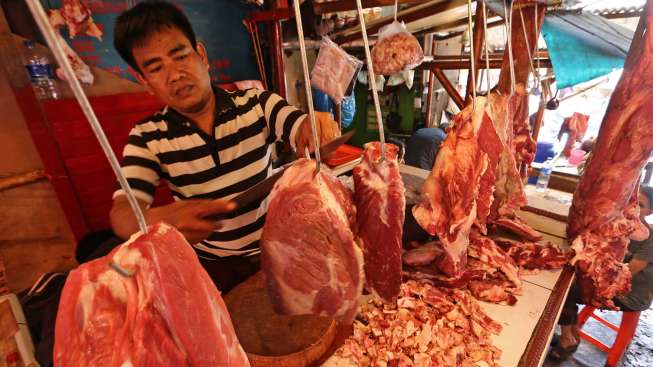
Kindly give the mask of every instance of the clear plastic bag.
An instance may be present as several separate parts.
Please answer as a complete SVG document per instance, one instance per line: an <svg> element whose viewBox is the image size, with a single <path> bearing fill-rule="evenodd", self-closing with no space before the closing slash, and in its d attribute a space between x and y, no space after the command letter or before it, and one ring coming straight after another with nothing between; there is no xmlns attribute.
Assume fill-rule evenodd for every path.
<svg viewBox="0 0 653 367"><path fill-rule="evenodd" d="M332 99L334 103L339 104L345 96L350 95L353 88L355 78L362 66L363 62L348 54L341 48L327 37L324 37L321 42L319 53L314 66L311 72L311 85L314 87L323 91Z"/></svg>
<svg viewBox="0 0 653 367"><path fill-rule="evenodd" d="M375 74L390 75L406 70L411 70L420 64L424 57L422 48L416 37L408 32L403 22L394 22L380 29L378 39L371 52L372 60Z"/></svg>

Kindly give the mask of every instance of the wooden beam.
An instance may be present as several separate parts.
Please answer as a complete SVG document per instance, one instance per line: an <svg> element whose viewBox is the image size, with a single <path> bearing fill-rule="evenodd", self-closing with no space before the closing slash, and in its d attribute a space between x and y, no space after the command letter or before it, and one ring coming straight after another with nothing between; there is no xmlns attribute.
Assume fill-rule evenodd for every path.
<svg viewBox="0 0 653 367"><path fill-rule="evenodd" d="M451 1L435 2L427 4L416 5L399 13L397 16L398 21L408 23L452 9L463 6L468 2L465 0L449 0ZM361 38L360 25L358 25L345 30L337 32L344 35L334 37L334 41L339 44L350 42ZM380 28L394 21L394 17L390 16L371 25L367 25L367 33L370 35L376 34Z"/></svg>
<svg viewBox="0 0 653 367"><path fill-rule="evenodd" d="M418 68L420 70L426 70L436 68L443 70L451 70L468 69L471 67L468 59L451 59L447 60L439 60L423 62ZM500 59L494 59L490 58L490 69L501 69L503 65L503 61ZM552 68L550 59L544 59L540 61L540 68ZM482 64L482 68L485 68L485 59L481 58L480 64Z"/></svg>
<svg viewBox="0 0 653 367"><path fill-rule="evenodd" d="M457 106L462 110L464 107L464 101L449 79L447 78L442 69L436 68L431 68L432 73L434 74L445 90L449 95Z"/></svg>
<svg viewBox="0 0 653 367"><path fill-rule="evenodd" d="M357 10L356 0L335 0L337 1L332 1L317 3L313 2L314 13L318 15L329 13ZM390 6L395 4L395 0L362 0L361 2L363 8L370 8L375 7ZM424 0L397 0L398 4L414 4L422 2Z"/></svg>
<svg viewBox="0 0 653 367"><path fill-rule="evenodd" d="M536 8L535 4L529 3L515 4L512 14L511 36L514 70L515 84L527 84L530 73L530 62L529 55L534 55L537 48L537 44L544 17L546 6L537 6L538 25L535 24L535 12ZM509 94L511 90L510 59L508 49L508 45L506 45L501 71L498 84L498 90L504 94ZM521 16L523 13L523 23ZM523 37L526 33L527 38Z"/></svg>
<svg viewBox="0 0 653 367"><path fill-rule="evenodd" d="M465 96L465 105L466 105L472 102L473 91L477 88L474 82L478 80L481 58L482 46L485 38L484 29L485 18L484 11L485 3L477 0L477 6L473 28L474 34L470 44L473 44L474 51L473 55L470 53L470 60L474 60L472 71L472 65L470 65L468 75ZM477 9L479 4L482 5L481 9Z"/></svg>

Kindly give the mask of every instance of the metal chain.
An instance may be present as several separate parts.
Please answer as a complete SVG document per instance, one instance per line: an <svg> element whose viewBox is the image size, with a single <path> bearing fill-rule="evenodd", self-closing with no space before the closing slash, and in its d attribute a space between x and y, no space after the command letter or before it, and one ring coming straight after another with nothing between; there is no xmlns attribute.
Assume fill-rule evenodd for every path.
<svg viewBox="0 0 653 367"><path fill-rule="evenodd" d="M320 173L321 163L321 159L319 150L320 144L317 129L310 80L310 75L308 67L306 51L300 7L300 2L296 0L294 2L294 10L297 29L299 42L302 65L304 77L304 82L307 100L309 115L309 120L311 125L313 142L315 149L316 169L315 174Z"/></svg>
<svg viewBox="0 0 653 367"><path fill-rule="evenodd" d="M59 42L63 40L56 32L50 23L40 1L36 0L26 0L27 5L52 52L57 62L62 69L71 88L96 137L116 176L122 189L125 193L132 210L136 218L140 230L143 234L147 233L147 226L145 218L136 198L127 180L123 174L119 163L86 95L83 89L73 70L69 60L62 48Z"/></svg>

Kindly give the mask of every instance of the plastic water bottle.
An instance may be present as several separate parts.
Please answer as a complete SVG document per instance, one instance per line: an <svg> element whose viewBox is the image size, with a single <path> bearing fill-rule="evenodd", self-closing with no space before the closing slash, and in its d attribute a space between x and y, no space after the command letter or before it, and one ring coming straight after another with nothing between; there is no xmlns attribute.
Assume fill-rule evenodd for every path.
<svg viewBox="0 0 653 367"><path fill-rule="evenodd" d="M552 171L552 159L548 158L546 162L544 162L540 171L536 185L536 192L546 192Z"/></svg>
<svg viewBox="0 0 653 367"><path fill-rule="evenodd" d="M25 65L28 71L31 81L36 94L39 99L55 99L59 97L59 92L54 80L54 74L51 67L50 62L47 56L38 51L31 40L26 40L24 44L26 48L26 60Z"/></svg>

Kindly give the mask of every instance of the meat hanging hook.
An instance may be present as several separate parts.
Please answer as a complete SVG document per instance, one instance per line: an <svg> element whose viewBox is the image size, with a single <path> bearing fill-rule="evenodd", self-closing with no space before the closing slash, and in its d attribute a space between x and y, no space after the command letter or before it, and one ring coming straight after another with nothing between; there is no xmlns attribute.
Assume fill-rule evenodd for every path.
<svg viewBox="0 0 653 367"><path fill-rule="evenodd" d="M472 19L471 0L467 0L468 20L469 37L470 45L470 68L469 72L471 73L472 81L472 110L475 111L476 102L476 74L474 49L473 30Z"/></svg>
<svg viewBox="0 0 653 367"><path fill-rule="evenodd" d="M489 52L488 38L488 30L487 26L488 18L488 14L487 7L484 1L481 2L484 14L484 47L485 51L486 71L486 76L487 92L488 97L491 89L490 76Z"/></svg>
<svg viewBox="0 0 653 367"><path fill-rule="evenodd" d="M504 24L506 28L506 35L507 39L510 73L511 89L510 96L514 95L515 87L514 62L512 50L512 19L513 1L510 2L510 13L508 14L506 0L504 0L504 12L505 20Z"/></svg>
<svg viewBox="0 0 653 367"><path fill-rule="evenodd" d="M386 151L385 143L384 128L376 83L372 60L370 51L365 22L362 10L361 0L356 0L358 14L363 38L369 77L371 88L372 86L372 91L380 137L381 149L381 157L380 162L385 161Z"/></svg>
<svg viewBox="0 0 653 367"><path fill-rule="evenodd" d="M317 128L315 117L309 72L308 67L306 51L301 14L299 1L295 0L293 3L299 43L304 77L304 81L308 107L309 113L309 120L311 125L314 147L316 163L316 169L315 174L320 173L321 163L321 159L319 149L320 145Z"/></svg>
<svg viewBox="0 0 653 367"><path fill-rule="evenodd" d="M80 83L75 74L68 58L60 45L54 29L50 23L40 1L36 0L26 0L27 5L52 52L57 62L62 69L73 92L94 133L118 180L121 187L126 194L129 203L138 223L140 230L143 234L147 233L147 226L145 218L136 198L121 170L120 165L106 137L90 103L82 88Z"/></svg>
<svg viewBox="0 0 653 367"><path fill-rule="evenodd" d="M525 22L522 10L522 9L521 5L518 9L520 14L522 28L523 34L525 40L527 51L527 55L529 59L529 64L531 71L533 73L533 77L535 80L535 70L533 62L531 49L530 44L526 30ZM537 27L535 31L537 35ZM535 12L536 16L537 16L537 11ZM536 42L536 46L537 44L537 40L535 40Z"/></svg>

